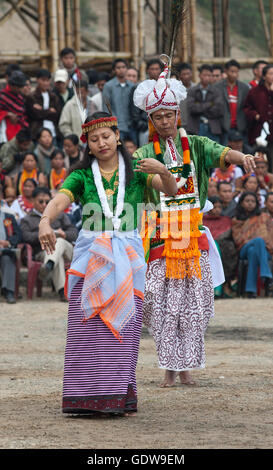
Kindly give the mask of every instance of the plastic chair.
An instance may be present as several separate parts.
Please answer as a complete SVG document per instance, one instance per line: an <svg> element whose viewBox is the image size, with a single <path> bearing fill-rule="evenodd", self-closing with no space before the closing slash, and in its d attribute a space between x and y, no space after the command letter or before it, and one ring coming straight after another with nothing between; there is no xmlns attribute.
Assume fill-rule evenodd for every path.
<svg viewBox="0 0 273 470"><path fill-rule="evenodd" d="M26 245L22 245L26 248L26 257L28 274L27 279L27 296L28 300L33 298L33 293L35 285L36 285L37 296L40 297L42 296L42 282L38 277L39 270L42 264L42 262L33 260L33 253L31 245L27 244L24 244Z"/></svg>

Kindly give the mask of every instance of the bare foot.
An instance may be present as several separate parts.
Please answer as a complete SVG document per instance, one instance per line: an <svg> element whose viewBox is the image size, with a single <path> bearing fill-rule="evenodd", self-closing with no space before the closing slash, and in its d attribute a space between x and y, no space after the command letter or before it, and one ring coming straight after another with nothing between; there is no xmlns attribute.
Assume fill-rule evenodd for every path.
<svg viewBox="0 0 273 470"><path fill-rule="evenodd" d="M196 385L196 383L192 378L189 372L190 371L182 371L179 373L180 379L181 384L186 385Z"/></svg>
<svg viewBox="0 0 273 470"><path fill-rule="evenodd" d="M127 417L133 417L137 415L137 412L127 412L122 416Z"/></svg>
<svg viewBox="0 0 273 470"><path fill-rule="evenodd" d="M161 388L166 388L175 386L176 376L177 378L177 372L175 371L166 370L165 375L165 377L163 383L161 384L160 385Z"/></svg>

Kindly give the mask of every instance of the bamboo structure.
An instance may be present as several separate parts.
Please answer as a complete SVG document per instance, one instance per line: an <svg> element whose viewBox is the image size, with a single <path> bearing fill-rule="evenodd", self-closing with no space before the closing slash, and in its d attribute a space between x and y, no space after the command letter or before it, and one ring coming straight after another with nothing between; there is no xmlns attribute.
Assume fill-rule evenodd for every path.
<svg viewBox="0 0 273 470"><path fill-rule="evenodd" d="M96 66L109 70L113 59L118 58L123 58L140 70L140 79L144 79L146 75L146 64L147 60L162 53L168 53L170 26L170 16L171 0L101 0L101 9L104 1L108 9L109 44L104 43L86 28L82 32L80 12L80 0L39 0L32 2L25 0L6 0L11 6L0 19L0 26L5 24L11 18L12 14L16 14L36 41L33 50L20 50L0 51L1 62L0 67L0 74L8 63L17 62L26 70L34 70L40 67L49 67L53 73L59 65L59 54L61 49L68 47L75 48L78 64L84 68ZM193 80L197 79L197 67L203 63L222 64L230 60L230 47L229 0L212 0L212 13L213 47L212 56L205 59L198 58L196 48L196 0L185 0L187 10L186 21L180 31L174 57L174 63L181 61L191 63L193 70ZM257 2L270 57L262 58L272 64L273 58L273 0L270 0L270 19L268 23L263 0ZM249 68L259 59L248 57L244 59L239 58L242 67ZM151 52L152 36L154 40L154 53ZM87 2L92 7L94 2Z"/></svg>

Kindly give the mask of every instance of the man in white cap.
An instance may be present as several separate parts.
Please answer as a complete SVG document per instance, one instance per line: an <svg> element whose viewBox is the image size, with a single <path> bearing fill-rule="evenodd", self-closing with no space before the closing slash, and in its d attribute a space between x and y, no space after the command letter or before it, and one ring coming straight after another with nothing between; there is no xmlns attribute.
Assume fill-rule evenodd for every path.
<svg viewBox="0 0 273 470"><path fill-rule="evenodd" d="M185 130L181 127L179 103L186 98L186 90L180 81L167 78L168 66L166 65L158 80L146 80L138 85L134 94L134 104L147 112L149 118L150 138L151 142L137 150L134 156L140 159L140 166L145 172L145 158L156 158L163 162L172 173L176 175L179 190L176 196L171 198L162 193L150 192L147 199L150 204L154 202L157 212L149 213L146 222L146 235L143 241L148 264L144 302L144 322L153 336L156 344L159 367L166 370L162 387L174 386L178 373L182 384L195 384L190 374L191 370L205 368L204 334L210 318L214 313L214 296L212 274L209 259L209 245L208 240L202 228L202 211L206 203L208 183L211 168L219 167L223 168L231 164L243 165L247 172L255 168L254 157L224 147L206 137L192 136L187 137Z"/></svg>
<svg viewBox="0 0 273 470"><path fill-rule="evenodd" d="M67 102L68 101L72 98L73 94L74 94L73 89L68 87L69 82L69 78L68 73L65 69L60 69L55 72L54 79L54 85L53 92L55 93L59 100L61 108L62 109Z"/></svg>

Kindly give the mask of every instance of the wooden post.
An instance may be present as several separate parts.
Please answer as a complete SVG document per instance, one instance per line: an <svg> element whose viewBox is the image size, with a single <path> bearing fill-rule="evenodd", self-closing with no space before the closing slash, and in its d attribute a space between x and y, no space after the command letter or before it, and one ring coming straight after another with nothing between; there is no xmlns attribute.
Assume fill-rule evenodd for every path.
<svg viewBox="0 0 273 470"><path fill-rule="evenodd" d="M58 47L58 33L57 12L57 5L56 0L49 0L49 11L50 33L50 42L51 60L52 58L51 67L51 72L53 72L54 73L57 69L59 64Z"/></svg>
<svg viewBox="0 0 273 470"><path fill-rule="evenodd" d="M271 46L270 35L268 27L266 15L265 13L263 0L259 0L259 7L261 15L262 22L266 40L268 47L269 53L271 53Z"/></svg>
<svg viewBox="0 0 273 470"><path fill-rule="evenodd" d="M116 50L115 31L115 2L112 0L108 0L108 16L109 36L109 50Z"/></svg>
<svg viewBox="0 0 273 470"><path fill-rule="evenodd" d="M139 64L140 80L144 80L146 76L146 68L144 58L144 0L138 0L138 20L139 40Z"/></svg>
<svg viewBox="0 0 273 470"><path fill-rule="evenodd" d="M40 50L46 50L47 48L47 41L46 20L46 9L45 0L39 0L38 3L38 11L39 31L39 46ZM42 69L47 67L47 62L46 58L42 58L41 61L41 65Z"/></svg>
<svg viewBox="0 0 273 470"><path fill-rule="evenodd" d="M66 31L66 46L72 48L73 46L73 35L72 20L71 1L72 0L66 0L66 17L65 21Z"/></svg>
<svg viewBox="0 0 273 470"><path fill-rule="evenodd" d="M214 57L218 57L223 55L222 46L221 48L222 41L221 36L221 32L220 11L220 4L219 0L212 0L212 8L213 28L213 37Z"/></svg>
<svg viewBox="0 0 273 470"><path fill-rule="evenodd" d="M138 38L138 11L137 4L134 0L130 0L131 20L131 48L132 54L133 64L137 69L139 66L139 52L138 45L139 47Z"/></svg>
<svg viewBox="0 0 273 470"><path fill-rule="evenodd" d="M130 52L130 17L129 4L129 0L123 0L122 3L123 23L123 31L124 47L124 51L128 52L129 50Z"/></svg>
<svg viewBox="0 0 273 470"><path fill-rule="evenodd" d="M64 17L64 13L63 0L57 0L57 7L58 23L58 27L59 47L59 51L61 51L65 46L65 36Z"/></svg>
<svg viewBox="0 0 273 470"><path fill-rule="evenodd" d="M196 0L189 0L190 23L191 31L191 62L193 73L193 81L195 82L197 79L197 72L196 51Z"/></svg>
<svg viewBox="0 0 273 470"><path fill-rule="evenodd" d="M80 51L81 49L81 30L80 11L80 0L73 0L74 2L74 20L75 28L74 32L75 40L75 49L76 51Z"/></svg>
<svg viewBox="0 0 273 470"><path fill-rule="evenodd" d="M229 10L229 0L222 0L222 9L223 29L223 53L224 57L228 57L230 54L230 31Z"/></svg>
<svg viewBox="0 0 273 470"><path fill-rule="evenodd" d="M118 50L123 51L124 49L124 42L123 29L122 18L121 1L123 0L117 0L117 17L116 15L117 21L117 28L118 46Z"/></svg>

